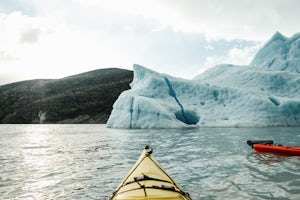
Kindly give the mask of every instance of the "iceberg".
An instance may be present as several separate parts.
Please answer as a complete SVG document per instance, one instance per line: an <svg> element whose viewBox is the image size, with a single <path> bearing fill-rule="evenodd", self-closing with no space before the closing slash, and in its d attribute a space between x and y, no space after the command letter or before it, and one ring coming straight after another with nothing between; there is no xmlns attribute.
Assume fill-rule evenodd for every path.
<svg viewBox="0 0 300 200"><path fill-rule="evenodd" d="M250 64L256 66L261 67L272 70L277 70L295 72L300 73L300 33L296 34L289 38L285 36L278 32L276 32L271 38L258 52Z"/></svg>
<svg viewBox="0 0 300 200"><path fill-rule="evenodd" d="M130 85L131 89L123 92L114 103L112 112L107 123L107 127L116 128L173 128L184 127L188 124L197 124L199 120L198 116L195 112L189 111L187 107L181 103L182 99L178 98L182 96L180 93L187 89L190 87L193 81L184 80L175 78L168 75L161 74L138 65L134 65L134 77L133 81Z"/></svg>
<svg viewBox="0 0 300 200"><path fill-rule="evenodd" d="M300 51L295 50L300 48L300 44L298 39L300 35L296 35L288 39L277 32L256 55L249 66L225 65L219 65L209 69L197 76L192 80L187 80L156 72L140 65L133 65L134 77L133 81L130 85L131 89L123 92L114 103L112 111L107 123L107 127L112 128L127 128L131 129L144 128L176 128L201 126L210 127L236 127L289 126L300 126L300 83L299 64ZM283 55L282 50L278 50L282 45L291 49ZM279 67L284 64L286 67Z"/></svg>

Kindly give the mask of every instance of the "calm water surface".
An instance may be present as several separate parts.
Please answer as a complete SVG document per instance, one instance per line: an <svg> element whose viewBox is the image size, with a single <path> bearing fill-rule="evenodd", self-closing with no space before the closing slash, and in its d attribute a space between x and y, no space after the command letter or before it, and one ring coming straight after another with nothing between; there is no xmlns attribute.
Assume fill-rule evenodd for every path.
<svg viewBox="0 0 300 200"><path fill-rule="evenodd" d="M300 157L291 157L269 154L256 154L246 144L247 139L271 139L278 143L291 146L300 146L300 128L201 128L179 129L139 130L105 129L105 125L0 125L0 199L98 199L103 200L108 199L138 158L144 146L148 144L153 147L155 157L182 188L189 193L194 200L201 199L300 199Z"/></svg>

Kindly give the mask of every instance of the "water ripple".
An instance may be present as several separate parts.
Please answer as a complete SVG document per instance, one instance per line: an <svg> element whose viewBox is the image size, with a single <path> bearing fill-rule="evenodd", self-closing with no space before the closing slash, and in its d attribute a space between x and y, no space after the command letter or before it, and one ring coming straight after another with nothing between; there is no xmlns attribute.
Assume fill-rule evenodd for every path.
<svg viewBox="0 0 300 200"><path fill-rule="evenodd" d="M258 154L246 145L245 141L249 139L269 138L284 144L300 145L299 128L207 128L138 130L106 129L104 125L0 125L0 195L1 199L97 199L101 200L108 199L136 161L145 145L151 145L154 150L154 155L167 171L184 190L190 193L193 199L300 199L300 157L289 157L271 154Z"/></svg>

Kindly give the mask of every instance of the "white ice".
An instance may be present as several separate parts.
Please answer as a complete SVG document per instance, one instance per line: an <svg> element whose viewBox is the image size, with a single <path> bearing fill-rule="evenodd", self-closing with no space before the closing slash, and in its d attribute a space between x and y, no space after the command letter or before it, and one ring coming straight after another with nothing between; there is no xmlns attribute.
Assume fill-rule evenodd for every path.
<svg viewBox="0 0 300 200"><path fill-rule="evenodd" d="M259 66L257 67L262 67L273 70L281 70L300 73L300 33L296 34L292 37L288 38L277 31L273 36L260 50L256 55L252 61L250 65Z"/></svg>
<svg viewBox="0 0 300 200"><path fill-rule="evenodd" d="M285 60L275 56L271 65L262 66L277 50L270 49L269 44L273 42L278 43L278 37L282 36L284 40L292 40L276 33L272 38L258 53L251 64L252 65L246 66L222 65L216 66L199 75L192 80L186 80L159 73L138 65L134 65L134 79L131 85L131 89L123 92L114 104L112 112L107 123L107 127L116 128L175 128L195 126L211 126L215 127L224 126L236 127L249 126L253 127L260 126L300 126L300 75L297 70L299 69L300 44L297 39L298 54L295 46L293 51L289 51ZM293 64L283 68L280 68L278 63L285 63L293 59Z"/></svg>

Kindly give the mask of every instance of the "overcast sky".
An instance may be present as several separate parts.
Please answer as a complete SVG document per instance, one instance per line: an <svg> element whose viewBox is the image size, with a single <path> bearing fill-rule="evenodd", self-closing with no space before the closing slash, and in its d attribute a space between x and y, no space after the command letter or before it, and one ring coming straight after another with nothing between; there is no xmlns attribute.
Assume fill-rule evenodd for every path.
<svg viewBox="0 0 300 200"><path fill-rule="evenodd" d="M59 78L100 68L114 67L132 69L132 65L136 63L160 72L183 78L190 79L204 70L217 64L228 63L242 65L247 65L261 46L277 31L289 37L298 32L300 25L300 0L154 0L111 0L107 1L97 0L0 0L0 84L29 79L42 78Z"/></svg>

